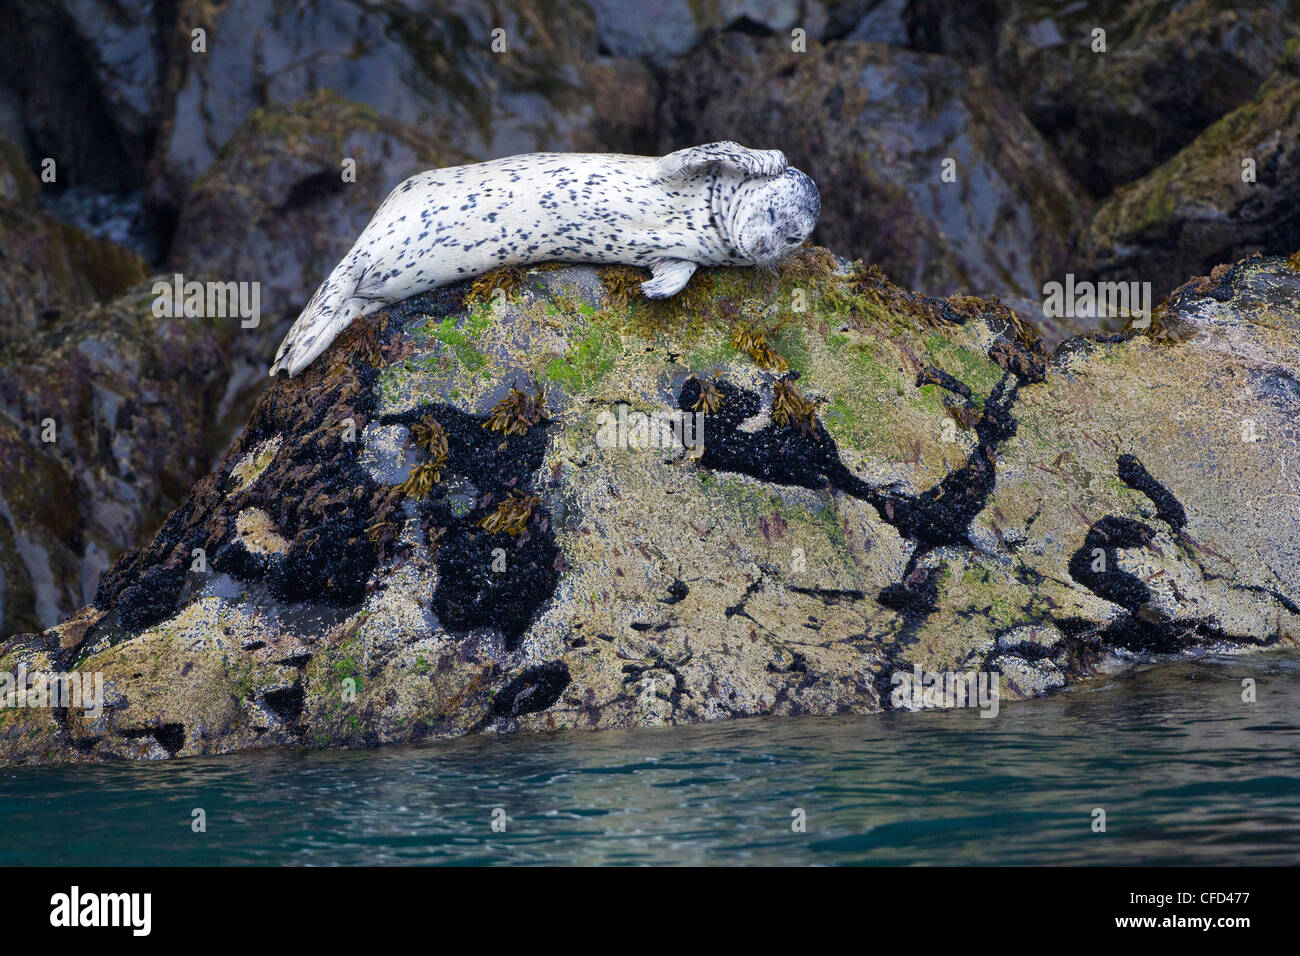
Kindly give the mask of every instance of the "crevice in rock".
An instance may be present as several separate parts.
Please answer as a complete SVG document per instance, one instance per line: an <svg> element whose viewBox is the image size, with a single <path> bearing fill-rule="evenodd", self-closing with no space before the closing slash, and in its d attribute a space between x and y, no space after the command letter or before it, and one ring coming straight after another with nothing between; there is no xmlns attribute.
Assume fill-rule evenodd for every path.
<svg viewBox="0 0 1300 956"><path fill-rule="evenodd" d="M761 580L752 583L747 586L746 590L738 602L726 608L724 612L726 618L730 618L738 614L752 620L754 619L745 612L744 608L750 596L758 592L762 586Z"/></svg>
<svg viewBox="0 0 1300 956"><path fill-rule="evenodd" d="M1290 613L1300 615L1300 605L1275 589L1257 585L1232 584L1228 586L1233 590L1240 590L1265 594L1273 598Z"/></svg>
<svg viewBox="0 0 1300 956"><path fill-rule="evenodd" d="M822 588L816 588L787 585L787 589L795 593L820 599L828 604L836 604L847 601L858 601L866 598L866 593L860 590L852 589Z"/></svg>
<svg viewBox="0 0 1300 956"><path fill-rule="evenodd" d="M336 171L324 170L305 177L293 183L283 203L278 211L282 213L291 211L327 198L346 189L347 185Z"/></svg>

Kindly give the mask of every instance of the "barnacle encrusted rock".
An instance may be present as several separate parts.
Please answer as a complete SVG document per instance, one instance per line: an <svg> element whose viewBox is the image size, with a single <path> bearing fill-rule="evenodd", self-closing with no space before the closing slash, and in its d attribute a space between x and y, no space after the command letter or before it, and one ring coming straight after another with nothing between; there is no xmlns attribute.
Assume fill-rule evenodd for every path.
<svg viewBox="0 0 1300 956"><path fill-rule="evenodd" d="M1034 697L1097 674L1171 656L1293 645L1300 632L1300 480L1293 467L1300 441L1300 274L1282 259L1250 259L1180 288L1147 331L1069 341L1049 357L1028 325L994 299L921 297L894 286L877 270L804 249L777 271L703 270L666 305L619 294L621 270L542 266L504 283L454 287L405 301L351 329L299 379L277 381L258 403L244 433L145 547L124 556L102 577L94 603L57 627L0 645L0 671L69 669L105 675L105 711L0 709L0 761L13 762L192 755L266 746L363 746L477 732L622 727L766 714L869 713L889 708L896 673L998 670L1004 697Z"/></svg>

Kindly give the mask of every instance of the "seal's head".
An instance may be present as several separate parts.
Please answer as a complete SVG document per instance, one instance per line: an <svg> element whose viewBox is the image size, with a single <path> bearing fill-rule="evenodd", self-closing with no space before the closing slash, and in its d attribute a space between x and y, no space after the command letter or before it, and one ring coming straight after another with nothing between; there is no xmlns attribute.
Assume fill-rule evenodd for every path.
<svg viewBox="0 0 1300 956"><path fill-rule="evenodd" d="M806 241L815 227L820 211L820 198L816 185L810 177L797 169L789 168L780 176L751 178L742 184L733 198L730 217L732 241L743 257L759 265L775 264Z"/></svg>

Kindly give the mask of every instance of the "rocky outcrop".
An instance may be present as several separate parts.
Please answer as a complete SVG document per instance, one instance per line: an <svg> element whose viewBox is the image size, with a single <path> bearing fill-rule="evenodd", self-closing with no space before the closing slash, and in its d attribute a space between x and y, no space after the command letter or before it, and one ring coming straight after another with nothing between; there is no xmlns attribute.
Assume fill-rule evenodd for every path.
<svg viewBox="0 0 1300 956"><path fill-rule="evenodd" d="M1294 5L1285 0L1266 0L1250 4L1224 4L1211 0L1156 4L1141 0L1097 0L1065 4L1023 0L991 0L963 5L963 16L952 16L945 0L913 0L907 4L908 43L916 49L940 52L987 67L1032 124L1041 132L1072 176L1095 196L1105 196L1115 188L1138 179L1175 154L1220 117L1251 100L1259 86L1284 60L1289 42L1300 35Z"/></svg>
<svg viewBox="0 0 1300 956"><path fill-rule="evenodd" d="M7 635L50 626L93 599L98 577L119 554L156 530L165 515L182 501L190 485L206 471L247 414L232 367L250 365L238 320L155 317L151 287L146 281L106 304L90 304L46 320L39 329L7 343L0 359L0 633ZM259 386L265 368L259 360Z"/></svg>
<svg viewBox="0 0 1300 956"><path fill-rule="evenodd" d="M178 57L167 86L169 108L160 125L164 148L156 153L149 189L156 202L174 202L209 165L257 106L294 103L311 90L329 89L390 119L420 129L434 142L452 143L479 159L539 150L618 149L632 146L650 104L650 71L638 61L602 54L587 4L534 2L493 7L471 2L444 3L435 10L410 5L361 3L354 0L276 0L270 3L239 0L216 7L193 0L182 4L169 42L173 49L189 49L194 28L207 30L206 54Z"/></svg>
<svg viewBox="0 0 1300 956"><path fill-rule="evenodd" d="M1300 213L1295 198L1300 192L1300 159L1294 147L1300 139L1300 45L1297 41L1291 66L1268 79L1254 100L1223 117L1178 154L1140 180L1119 190L1101 206L1081 237L1080 246L1091 276L1102 280L1149 281L1161 297L1188 275L1206 272L1216 264L1253 253L1286 254L1300 246Z"/></svg>
<svg viewBox="0 0 1300 956"><path fill-rule="evenodd" d="M30 334L64 314L105 298L112 298L144 278L148 269L139 256L117 245L96 238L45 213L38 204L39 182L25 165L20 150L14 144L0 138L0 347Z"/></svg>
<svg viewBox="0 0 1300 956"><path fill-rule="evenodd" d="M300 379L278 381L259 401L243 434L146 546L121 558L101 579L94 603L54 629L11 639L0 648L0 672L70 669L104 676L105 711L10 709L0 712L0 754L6 762L180 756L266 746L361 746L475 732L621 727L767 714L867 713L889 708L895 673L998 670L1006 696L1032 696L1144 660L1292 644L1300 637L1300 533L1292 459L1300 399L1300 273L1281 259L1251 259L1180 289L1146 333L1068 342L1049 357L1014 313L990 299L920 297L815 248L796 255L776 273L702 269L679 298L655 304L636 297L637 270L576 267L512 270L406 301L353 328Z"/></svg>
<svg viewBox="0 0 1300 956"><path fill-rule="evenodd" d="M159 49L155 45L155 15L164 20L171 5L139 0L42 0L6 6L4 31L0 32L0 136L16 141L30 156L55 158L60 166L58 183L124 193L136 187L146 167L156 118L151 114L158 98L162 69Z"/></svg>
<svg viewBox="0 0 1300 956"><path fill-rule="evenodd" d="M98 576L116 556L151 533L208 467L246 417L251 369L257 387L263 385L265 344L241 333L237 320L156 319L146 264L134 252L52 218L38 203L40 184L24 165L18 147L0 139L0 635L50 627L92 599Z"/></svg>

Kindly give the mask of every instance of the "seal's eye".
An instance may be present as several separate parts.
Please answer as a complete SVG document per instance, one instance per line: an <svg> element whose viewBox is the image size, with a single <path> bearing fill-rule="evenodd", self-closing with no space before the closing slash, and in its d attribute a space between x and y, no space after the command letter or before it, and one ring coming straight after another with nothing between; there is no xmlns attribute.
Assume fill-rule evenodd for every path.
<svg viewBox="0 0 1300 956"><path fill-rule="evenodd" d="M770 224L774 224L775 220L775 208L770 206L767 212L767 217Z"/></svg>

